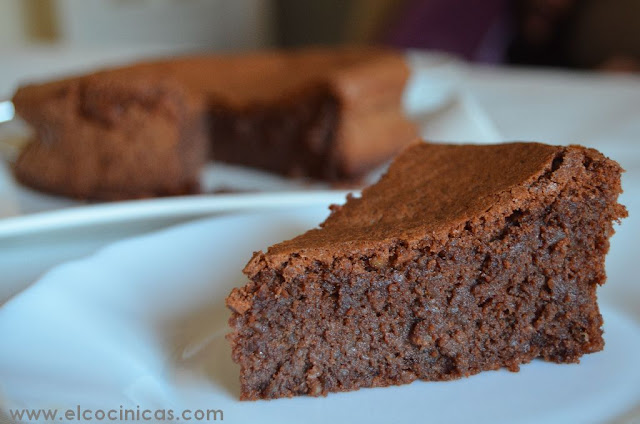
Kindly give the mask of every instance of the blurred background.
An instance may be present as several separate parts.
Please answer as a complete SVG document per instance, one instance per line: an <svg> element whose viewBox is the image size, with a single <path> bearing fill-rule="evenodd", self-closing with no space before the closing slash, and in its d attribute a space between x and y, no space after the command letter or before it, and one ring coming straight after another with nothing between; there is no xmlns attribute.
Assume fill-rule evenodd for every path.
<svg viewBox="0 0 640 424"><path fill-rule="evenodd" d="M288 0L0 0L0 48L39 44L55 44L93 46L135 45L142 48L162 45L165 50L243 50L267 47L288 47L315 44L372 43L446 51L471 61L626 71L640 70L640 0L324 0L310 1Z"/></svg>

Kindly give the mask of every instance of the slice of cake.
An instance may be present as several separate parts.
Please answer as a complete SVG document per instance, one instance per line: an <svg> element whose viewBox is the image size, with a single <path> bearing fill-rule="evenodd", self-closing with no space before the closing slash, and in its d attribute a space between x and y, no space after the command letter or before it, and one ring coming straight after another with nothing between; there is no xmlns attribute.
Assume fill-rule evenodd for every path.
<svg viewBox="0 0 640 424"><path fill-rule="evenodd" d="M331 392L408 383L417 380L448 380L505 367L513 371L535 358L556 362L578 362L579 356L603 349L602 320L596 300L596 288L605 282L604 260L613 230L612 223L626 216L626 209L616 201L621 191L619 165L596 151L578 146L563 147L532 143L516 143L497 145L432 145L421 143L405 149L378 183L364 190L360 198L349 197L344 206L334 206L330 216L319 228L255 254L244 270L250 282L230 293L226 303L232 311L230 339L234 361L241 365L241 399L275 398L298 395L324 395Z"/></svg>
<svg viewBox="0 0 640 424"><path fill-rule="evenodd" d="M195 190L201 165L207 158L203 146L208 143L215 159L260 168L290 176L299 176L332 182L350 182L356 180L394 155L416 137L416 128L402 113L402 96L409 72L402 54L393 51L371 48L318 48L286 52L278 51L231 55L205 55L146 62L54 82L21 87L13 97L17 113L35 128L36 138L17 161L16 173L21 182L43 190L83 198L123 198L179 194Z"/></svg>

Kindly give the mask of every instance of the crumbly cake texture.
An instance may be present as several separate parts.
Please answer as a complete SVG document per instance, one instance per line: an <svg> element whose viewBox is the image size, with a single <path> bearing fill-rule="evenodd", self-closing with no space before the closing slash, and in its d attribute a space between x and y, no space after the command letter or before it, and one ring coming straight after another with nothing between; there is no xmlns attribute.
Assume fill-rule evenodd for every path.
<svg viewBox="0 0 640 424"><path fill-rule="evenodd" d="M416 138L416 129L402 113L402 95L409 71L402 55L397 52L373 48L316 48L289 52L279 51L233 55L194 56L142 63L49 83L21 87L13 97L17 113L35 128L35 138L19 158L15 167L17 178L26 184L43 190L81 198L124 198L179 194L197 191L198 174L209 150L219 160L256 167L290 176L299 176L334 182L354 181L385 161Z"/></svg>
<svg viewBox="0 0 640 424"><path fill-rule="evenodd" d="M604 262L614 222L626 216L626 209L616 201L621 190L619 165L595 150L577 146L562 147L533 143L513 143L497 145L446 145L419 143L402 151L378 183L364 190L360 198L349 197L344 206L333 206L331 215L319 228L256 253L244 269L250 283L231 292L226 301L232 312L229 338L234 361L240 365L241 399L250 400L306 395L317 396L332 392L409 383L415 380L449 380L504 367L513 371L535 358L561 363L578 362L580 356L603 349L602 320L596 300L596 287L606 281Z"/></svg>

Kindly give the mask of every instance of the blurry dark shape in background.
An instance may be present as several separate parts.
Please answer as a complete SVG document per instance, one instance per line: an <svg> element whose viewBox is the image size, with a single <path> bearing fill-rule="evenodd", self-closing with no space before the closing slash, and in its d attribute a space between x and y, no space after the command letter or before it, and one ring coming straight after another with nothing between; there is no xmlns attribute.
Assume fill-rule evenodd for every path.
<svg viewBox="0 0 640 424"><path fill-rule="evenodd" d="M640 0L186 0L164 1L142 0L0 0L0 45L15 43L77 43L102 45L148 43L175 45L184 50L188 47L212 50L244 50L268 47L298 47L308 45L333 45L347 43L370 43L445 51L476 62L631 71L640 70Z"/></svg>
<svg viewBox="0 0 640 424"><path fill-rule="evenodd" d="M402 47L435 49L453 53L468 60L487 62L501 62L511 31L509 17L510 2L506 0L406 0L401 7L396 19L387 25L388 30L381 34L381 39L395 46Z"/></svg>
<svg viewBox="0 0 640 424"><path fill-rule="evenodd" d="M22 5L25 14L33 18L25 20L26 31L33 40L46 40L58 37L58 31L59 31L55 17L54 5L51 0L22 0Z"/></svg>
<svg viewBox="0 0 640 424"><path fill-rule="evenodd" d="M635 0L409 0L403 2L399 19L389 24L389 30L382 34L382 39L394 45L404 47L428 48L452 52L471 60L486 62L503 62L525 65L558 66L577 68L597 68L628 71L640 70L640 1Z"/></svg>
<svg viewBox="0 0 640 424"><path fill-rule="evenodd" d="M399 47L424 48L449 52L473 61L495 63L583 68L595 68L628 71L640 70L640 0L369 0L331 0L304 2L293 0L275 0L276 40L279 45L288 47L312 44L338 44L344 42L379 42Z"/></svg>
<svg viewBox="0 0 640 424"><path fill-rule="evenodd" d="M310 1L290 0L274 0L274 5L276 17L275 35L277 44L283 47L296 47L317 44L340 44L345 40L349 15L351 11L353 1L337 0Z"/></svg>
<svg viewBox="0 0 640 424"><path fill-rule="evenodd" d="M576 10L576 17L572 25L572 30L565 40L568 64L572 66L592 68L600 67L623 70L628 70L631 65L636 71L640 69L640 0L588 0Z"/></svg>
<svg viewBox="0 0 640 424"><path fill-rule="evenodd" d="M515 34L507 54L508 61L512 63L570 67L579 68L606 68L616 70L638 70L640 55L640 0L517 0L515 4L514 12Z"/></svg>
<svg viewBox="0 0 640 424"><path fill-rule="evenodd" d="M379 35L385 31L388 24L401 10L406 2L402 0L311 0L307 1L293 0L274 0L274 10L276 38L277 45L285 47L298 47L313 44L333 45L347 43L366 43L379 42Z"/></svg>

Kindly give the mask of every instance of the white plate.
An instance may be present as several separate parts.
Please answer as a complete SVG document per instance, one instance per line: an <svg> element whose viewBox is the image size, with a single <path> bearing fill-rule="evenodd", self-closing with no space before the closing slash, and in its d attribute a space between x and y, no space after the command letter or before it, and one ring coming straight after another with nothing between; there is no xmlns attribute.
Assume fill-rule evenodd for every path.
<svg viewBox="0 0 640 424"><path fill-rule="evenodd" d="M637 353L640 349L640 331L637 323L617 311L615 304L604 305L606 349L602 352L585 356L579 365L558 365L538 361L522 366L520 373L497 371L447 383L416 382L406 386L333 394L325 398L300 398L239 403L238 367L231 362L229 347L225 339L228 314L223 300L233 286L244 285L245 277L239 272L254 251L313 227L328 214L325 206L215 218L187 224L145 236L115 243L87 258L58 266L0 308L0 388L8 407L53 408L123 408L223 409L225 422L308 423L366 422L370 423L411 422L537 423L602 422L625 414L640 401L640 369L637 365Z"/></svg>
<svg viewBox="0 0 640 424"><path fill-rule="evenodd" d="M309 191L217 195L200 195L160 198L97 204L82 206L75 206L64 209L7 218L0 220L0 242L8 238L16 238L35 233L42 233L48 231L58 231L73 228L132 222L147 225L154 221L171 220L175 221L191 219L214 214L229 213L250 210L259 210L309 205L327 205L333 203L343 203L347 194L354 191L334 190L314 190Z"/></svg>

